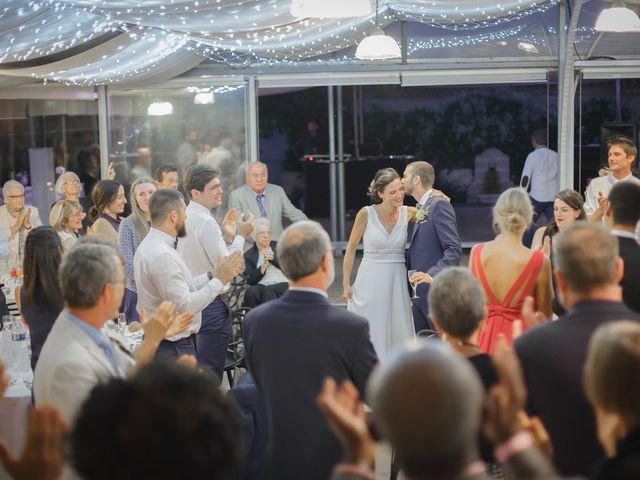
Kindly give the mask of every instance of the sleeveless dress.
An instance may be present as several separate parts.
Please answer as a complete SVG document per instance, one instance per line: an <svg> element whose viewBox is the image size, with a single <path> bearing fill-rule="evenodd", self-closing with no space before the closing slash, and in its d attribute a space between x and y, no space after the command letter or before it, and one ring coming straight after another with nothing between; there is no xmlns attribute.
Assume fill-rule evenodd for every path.
<svg viewBox="0 0 640 480"><path fill-rule="evenodd" d="M542 252L538 251L533 252L529 260L502 301L498 301L491 289L484 272L481 261L481 254L484 244L479 244L472 250L470 260L471 272L481 283L487 299L488 317L485 327L479 331L478 344L481 351L489 354L493 353L500 333L504 334L510 346L512 342L512 322L516 319L521 318L521 310L525 297L533 293L543 262L544 256ZM514 302L514 296L519 293L519 297ZM527 326L523 322L522 329L526 330Z"/></svg>
<svg viewBox="0 0 640 480"><path fill-rule="evenodd" d="M384 361L390 351L415 336L414 332L405 261L405 252L407 236L407 206L401 206L398 219L390 234L383 226L373 206L367 206L368 217L367 224L363 237L364 254L352 288L352 299L347 306L348 310L364 317L369 321L371 339L380 361Z"/></svg>

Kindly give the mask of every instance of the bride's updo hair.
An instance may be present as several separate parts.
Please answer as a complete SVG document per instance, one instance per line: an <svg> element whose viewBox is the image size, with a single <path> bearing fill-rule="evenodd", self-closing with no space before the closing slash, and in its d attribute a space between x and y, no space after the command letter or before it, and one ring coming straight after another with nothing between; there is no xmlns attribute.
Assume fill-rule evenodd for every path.
<svg viewBox="0 0 640 480"><path fill-rule="evenodd" d="M383 192L387 185L388 185L395 180L400 178L399 174L392 168L385 168L377 171L368 189L368 197L373 204L380 204L382 200L379 194Z"/></svg>
<svg viewBox="0 0 640 480"><path fill-rule="evenodd" d="M514 187L506 190L500 195L493 208L493 222L498 228L498 232L517 232L530 226L532 222L533 214L533 208L528 194L521 188Z"/></svg>

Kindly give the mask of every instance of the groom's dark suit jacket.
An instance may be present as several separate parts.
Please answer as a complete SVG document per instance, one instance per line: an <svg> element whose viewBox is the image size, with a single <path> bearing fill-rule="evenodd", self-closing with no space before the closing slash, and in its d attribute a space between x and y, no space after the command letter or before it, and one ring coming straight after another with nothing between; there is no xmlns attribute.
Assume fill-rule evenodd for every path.
<svg viewBox="0 0 640 480"><path fill-rule="evenodd" d="M414 224L413 235L407 255L407 269L425 272L434 278L444 267L458 266L462 252L460 240L458 235L455 211L449 202L439 197L429 197L424 208L429 210L429 214L426 220ZM420 284L417 289L419 299L413 300L413 314L416 331L433 327L428 320L428 308L427 299L429 284Z"/></svg>
<svg viewBox="0 0 640 480"><path fill-rule="evenodd" d="M342 308L330 305L326 298L315 292L289 290L280 298L256 307L247 314L245 321L245 340L248 368L267 405L269 424L269 446L267 455L266 478L277 480L325 480L329 478L333 468L341 459L341 447L329 428L315 400L327 375L338 381L351 380L362 395L369 375L378 360L369 336L369 326L365 319Z"/></svg>

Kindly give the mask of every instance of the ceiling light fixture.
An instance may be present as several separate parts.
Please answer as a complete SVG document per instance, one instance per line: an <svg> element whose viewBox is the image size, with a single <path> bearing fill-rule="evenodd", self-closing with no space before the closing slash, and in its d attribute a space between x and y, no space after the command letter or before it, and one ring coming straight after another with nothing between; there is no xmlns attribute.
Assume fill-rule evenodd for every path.
<svg viewBox="0 0 640 480"><path fill-rule="evenodd" d="M300 18L338 18L359 17L367 15L371 13L371 5L369 0L292 0L290 10L291 15Z"/></svg>
<svg viewBox="0 0 640 480"><path fill-rule="evenodd" d="M200 92L195 94L194 98L193 103L197 105L202 105L213 104L215 100L214 93L212 92Z"/></svg>
<svg viewBox="0 0 640 480"><path fill-rule="evenodd" d="M162 116L169 115L173 113L173 105L169 102L155 102L150 104L147 110L147 114L150 116Z"/></svg>
<svg viewBox="0 0 640 480"><path fill-rule="evenodd" d="M640 32L640 19L636 13L627 7L625 3L621 1L616 1L611 8L603 9L596 21L595 30L601 32Z"/></svg>
<svg viewBox="0 0 640 480"><path fill-rule="evenodd" d="M376 0L376 6L375 29L359 43L355 54L356 58L363 60L383 60L397 58L401 57L401 51L397 41L390 36L385 35L384 31L379 27L378 20L378 0Z"/></svg>
<svg viewBox="0 0 640 480"><path fill-rule="evenodd" d="M533 44L529 42L520 41L517 45L517 48L526 52L538 54L539 52L538 48Z"/></svg>

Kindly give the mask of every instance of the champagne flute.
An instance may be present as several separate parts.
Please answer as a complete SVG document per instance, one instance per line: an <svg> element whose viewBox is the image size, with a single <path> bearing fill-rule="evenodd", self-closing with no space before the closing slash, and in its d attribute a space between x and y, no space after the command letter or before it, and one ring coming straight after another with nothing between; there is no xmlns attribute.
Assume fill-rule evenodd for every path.
<svg viewBox="0 0 640 480"><path fill-rule="evenodd" d="M117 325L119 328L122 334L125 335L128 331L126 319L126 314L124 313L119 313L118 316L117 321Z"/></svg>
<svg viewBox="0 0 640 480"><path fill-rule="evenodd" d="M413 295L410 299L416 299L420 298L417 294L417 286L418 284L414 282L411 282L411 278L416 272L417 274L417 270L408 270L407 273L408 279L413 290Z"/></svg>

